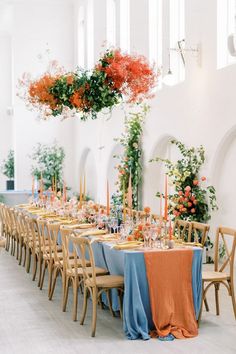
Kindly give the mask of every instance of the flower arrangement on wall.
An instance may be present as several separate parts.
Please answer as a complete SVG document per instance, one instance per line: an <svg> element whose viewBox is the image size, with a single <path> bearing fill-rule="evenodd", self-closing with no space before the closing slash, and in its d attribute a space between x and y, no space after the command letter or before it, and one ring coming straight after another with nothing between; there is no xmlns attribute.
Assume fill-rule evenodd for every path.
<svg viewBox="0 0 236 354"><path fill-rule="evenodd" d="M36 177L39 182L42 176L44 182L45 188L49 188L55 183L57 188L62 186L63 182L62 177L64 160L65 158L65 153L63 147L58 146L57 143L50 145L45 145L38 143L36 147L33 149L33 153L30 157L33 163L31 169L32 175Z"/></svg>
<svg viewBox="0 0 236 354"><path fill-rule="evenodd" d="M194 147L188 148L182 143L176 140L172 140L171 143L177 146L182 156L175 164L169 160L158 157L150 161L163 161L168 170L167 174L170 178L174 186L175 192L169 195L169 213L175 218L179 218L185 220L202 222L204 223L210 220L211 216L210 211L218 209L217 208L215 188L212 186L206 186L206 176L200 176L200 170L205 161L205 151L203 147L195 148ZM160 196L159 192L156 196Z"/></svg>
<svg viewBox="0 0 236 354"><path fill-rule="evenodd" d="M127 194L128 187L130 174L131 174L132 192L132 205L135 210L140 206L139 193L140 188L142 179L142 166L141 162L142 154L142 140L143 126L146 115L150 108L146 105L143 105L141 110L135 113L131 111L128 116L125 120L125 131L120 138L116 139L124 148L124 152L122 156L118 155L112 156L120 160L119 164L115 167L118 171L117 191L117 195L116 200L121 204L123 203L124 193Z"/></svg>
<svg viewBox="0 0 236 354"><path fill-rule="evenodd" d="M113 50L107 50L95 66L91 71L87 71L79 69L73 72L67 72L62 68L59 67L56 61L50 63L50 69L44 74L36 80L32 80L28 74L24 74L21 80L19 80L19 89L18 96L24 99L28 108L38 110L42 119L47 119L51 117L60 115L64 118L70 117L79 112L82 120L86 120L89 116L93 119L97 119L97 114L105 108L109 109L123 101L131 103L139 103L152 96L152 90L156 84L158 75L150 65L145 57L138 55L130 55L122 52L118 49Z"/></svg>

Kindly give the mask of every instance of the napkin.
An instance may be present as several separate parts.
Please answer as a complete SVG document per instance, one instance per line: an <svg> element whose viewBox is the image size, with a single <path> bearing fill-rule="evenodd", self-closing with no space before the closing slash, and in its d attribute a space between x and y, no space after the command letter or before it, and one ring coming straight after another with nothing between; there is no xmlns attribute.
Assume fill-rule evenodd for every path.
<svg viewBox="0 0 236 354"><path fill-rule="evenodd" d="M113 246L112 248L117 250L121 250L132 249L139 247L142 245L142 242L134 241L128 241L130 242L125 242L119 243Z"/></svg>
<svg viewBox="0 0 236 354"><path fill-rule="evenodd" d="M89 230L84 232L80 234L81 237L90 236L103 235L107 233L107 231L106 230L102 230L96 229L94 230Z"/></svg>
<svg viewBox="0 0 236 354"><path fill-rule="evenodd" d="M184 242L183 244L188 246L192 246L203 247L201 243L195 242Z"/></svg>

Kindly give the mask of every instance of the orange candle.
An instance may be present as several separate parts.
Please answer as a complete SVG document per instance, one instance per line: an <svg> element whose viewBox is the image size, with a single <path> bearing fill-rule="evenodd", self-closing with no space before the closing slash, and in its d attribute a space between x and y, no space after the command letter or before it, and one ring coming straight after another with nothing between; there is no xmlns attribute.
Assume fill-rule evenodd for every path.
<svg viewBox="0 0 236 354"><path fill-rule="evenodd" d="M172 240L172 224L170 219L169 226L169 239Z"/></svg>
<svg viewBox="0 0 236 354"><path fill-rule="evenodd" d="M83 194L83 198L85 202L86 200L86 176L84 173L84 179Z"/></svg>
<svg viewBox="0 0 236 354"><path fill-rule="evenodd" d="M132 207L132 186L131 175L131 171L129 177L128 193L128 206L130 210L130 214L131 213Z"/></svg>
<svg viewBox="0 0 236 354"><path fill-rule="evenodd" d="M125 223L126 219L126 208L125 193L125 181L123 181L123 220Z"/></svg>
<svg viewBox="0 0 236 354"><path fill-rule="evenodd" d="M160 196L160 212L159 210L160 218L160 223L161 225L163 220L162 207L162 193Z"/></svg>
<svg viewBox="0 0 236 354"><path fill-rule="evenodd" d="M66 190L66 184L64 180L63 185L63 200L66 204L67 199Z"/></svg>
<svg viewBox="0 0 236 354"><path fill-rule="evenodd" d="M168 185L167 174L165 177L165 198L164 213L164 218L166 222L168 219L168 190L167 183Z"/></svg>
<svg viewBox="0 0 236 354"><path fill-rule="evenodd" d="M110 214L110 198L109 187L109 183L107 179L107 216L111 215Z"/></svg>
<svg viewBox="0 0 236 354"><path fill-rule="evenodd" d="M83 193L82 188L83 190L82 185L82 178L80 175L80 209L82 206L83 197Z"/></svg>
<svg viewBox="0 0 236 354"><path fill-rule="evenodd" d="M34 197L34 176L32 176L32 197Z"/></svg>

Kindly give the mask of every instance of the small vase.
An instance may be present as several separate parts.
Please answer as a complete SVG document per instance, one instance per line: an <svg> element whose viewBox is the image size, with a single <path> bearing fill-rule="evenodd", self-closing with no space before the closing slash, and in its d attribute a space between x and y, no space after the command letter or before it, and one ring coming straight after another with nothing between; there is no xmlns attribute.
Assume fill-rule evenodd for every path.
<svg viewBox="0 0 236 354"><path fill-rule="evenodd" d="M9 190L14 190L14 180L7 180L6 183L6 189Z"/></svg>
<svg viewBox="0 0 236 354"><path fill-rule="evenodd" d="M171 239L169 240L168 241L168 247L169 249L173 249L175 244L174 242L175 241Z"/></svg>

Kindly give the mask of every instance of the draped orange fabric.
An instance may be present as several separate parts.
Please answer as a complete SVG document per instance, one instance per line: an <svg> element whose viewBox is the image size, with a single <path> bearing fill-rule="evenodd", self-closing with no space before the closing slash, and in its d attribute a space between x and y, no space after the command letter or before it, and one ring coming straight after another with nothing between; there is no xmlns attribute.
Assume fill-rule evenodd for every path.
<svg viewBox="0 0 236 354"><path fill-rule="evenodd" d="M166 250L151 252L144 252L147 276L148 280L152 314L153 321L155 325L156 331L150 335L166 336L171 333L177 338L190 338L198 335L198 328L195 316L192 291L192 265L193 251L189 249L183 250Z"/></svg>

